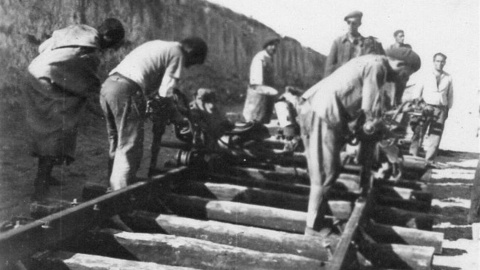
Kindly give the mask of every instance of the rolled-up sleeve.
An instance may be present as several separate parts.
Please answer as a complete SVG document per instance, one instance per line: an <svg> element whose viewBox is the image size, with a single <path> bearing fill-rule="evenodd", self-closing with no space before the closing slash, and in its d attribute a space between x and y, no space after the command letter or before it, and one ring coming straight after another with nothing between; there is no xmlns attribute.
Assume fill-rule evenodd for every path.
<svg viewBox="0 0 480 270"><path fill-rule="evenodd" d="M159 90L159 95L163 97L170 96L172 93L171 89L173 89L177 84L181 77L184 63L184 60L182 55L179 55L172 57L162 79L162 81Z"/></svg>

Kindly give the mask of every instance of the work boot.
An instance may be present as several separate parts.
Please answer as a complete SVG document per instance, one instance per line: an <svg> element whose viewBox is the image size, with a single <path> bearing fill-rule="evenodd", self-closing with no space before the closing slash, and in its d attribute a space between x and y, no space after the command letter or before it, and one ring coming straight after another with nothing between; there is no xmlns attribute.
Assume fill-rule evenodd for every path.
<svg viewBox="0 0 480 270"><path fill-rule="evenodd" d="M113 216L109 219L110 223L109 225L115 229L116 229L127 232L133 232L133 230L127 225L124 222L118 214Z"/></svg>

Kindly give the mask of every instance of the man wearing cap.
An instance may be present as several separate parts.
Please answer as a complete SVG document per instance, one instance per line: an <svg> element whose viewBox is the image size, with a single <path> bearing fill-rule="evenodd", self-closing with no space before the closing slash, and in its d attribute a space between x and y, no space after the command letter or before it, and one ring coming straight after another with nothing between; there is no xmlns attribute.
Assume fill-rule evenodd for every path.
<svg viewBox="0 0 480 270"><path fill-rule="evenodd" d="M436 156L443 132L445 122L448 116L449 111L453 105L453 87L451 75L444 71L443 69L446 63L447 56L442 53L436 53L433 57L434 70L430 72L427 72L421 76L418 88L419 89L417 98L423 100L427 105L426 109L432 112L433 116L432 120L427 122L424 126L424 132L421 134L426 134L425 141L425 160L428 162L432 162ZM415 156L418 156L418 152L422 139L414 134L410 148L410 153Z"/></svg>
<svg viewBox="0 0 480 270"><path fill-rule="evenodd" d="M402 30L396 30L393 35L395 39L395 43L390 46L390 49L404 47L410 49L412 49L411 45L404 43L405 37L404 31Z"/></svg>
<svg viewBox="0 0 480 270"><path fill-rule="evenodd" d="M384 109L384 91L382 87L386 82L406 81L412 73L416 72L420 67L420 59L416 53L405 48L397 48L387 51L387 56L379 55L366 55L353 59L338 69L330 76L324 79L312 87L303 94L305 101L299 108L299 118L308 166L311 185L305 234L310 235L324 236L331 231L324 218L328 206L326 197L339 174L341 166L340 161L340 150L346 142L345 138L350 134L348 125L363 117L367 118L363 130L363 134L370 134L381 127L381 119Z"/></svg>
<svg viewBox="0 0 480 270"><path fill-rule="evenodd" d="M170 114L173 106L172 94L173 90L181 76L184 68L204 62L208 51L207 44L201 38L191 37L178 42L156 40L147 42L141 45L128 54L122 62L110 72L109 76L102 86L100 101L106 119L110 146L109 157L109 172L111 189L117 190L127 186L135 177L143 155L144 121L146 117L147 104L160 104L156 106L151 106Z"/></svg>
<svg viewBox="0 0 480 270"><path fill-rule="evenodd" d="M353 58L357 57L362 55L362 49L364 41L364 37L358 32L358 28L360 27L363 13L359 11L353 11L345 16L344 20L348 26L348 32L345 34L335 39L331 48L331 50L327 58L325 68L324 74L324 78L328 77L331 74L338 68L346 63Z"/></svg>
<svg viewBox="0 0 480 270"><path fill-rule="evenodd" d="M43 198L47 195L50 185L57 185L61 183L51 176L54 165L69 164L74 161L79 120L89 97L100 90L100 81L97 74L97 70L100 63L98 52L104 49L114 47L123 40L125 31L121 22L113 18L108 18L97 29L81 24L73 25L53 32L52 36L41 44L39 48L40 53L31 63L27 69L32 76L29 79L29 87L24 94L26 113L26 119L32 144L32 154L39 159L37 175L34 183L35 191L31 199L37 200Z"/></svg>
<svg viewBox="0 0 480 270"><path fill-rule="evenodd" d="M273 56L275 55L280 39L276 38L268 41L263 45L263 50L257 53L253 59L250 68L250 77L249 86L247 90L247 95L243 112L243 116L247 122L252 121L257 121L261 123L268 123L270 120L274 105L274 96L264 96L265 100L265 104L258 104L258 92L261 91L261 86L274 87L274 65Z"/></svg>

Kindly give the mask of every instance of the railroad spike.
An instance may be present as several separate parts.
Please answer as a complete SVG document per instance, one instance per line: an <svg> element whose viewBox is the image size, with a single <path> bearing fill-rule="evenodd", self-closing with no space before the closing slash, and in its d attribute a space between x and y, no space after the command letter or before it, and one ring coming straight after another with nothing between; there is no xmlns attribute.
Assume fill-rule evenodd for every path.
<svg viewBox="0 0 480 270"><path fill-rule="evenodd" d="M79 204L77 198L74 198L71 203L71 207L72 205L73 207L78 205Z"/></svg>
<svg viewBox="0 0 480 270"><path fill-rule="evenodd" d="M46 229L51 229L51 226L49 221L44 221L42 225L41 224L41 228Z"/></svg>

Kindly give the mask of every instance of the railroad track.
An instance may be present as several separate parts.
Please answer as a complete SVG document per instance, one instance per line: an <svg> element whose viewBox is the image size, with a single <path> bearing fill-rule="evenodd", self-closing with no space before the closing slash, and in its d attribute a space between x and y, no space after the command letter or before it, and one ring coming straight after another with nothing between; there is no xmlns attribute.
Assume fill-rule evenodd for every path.
<svg viewBox="0 0 480 270"><path fill-rule="evenodd" d="M295 156L265 161L203 167L180 167L163 174L138 182L118 191L105 193L105 188L86 185L83 193L85 201L0 234L0 263L6 269L97 269L332 269L431 269L433 256L442 252L443 233L431 232L434 217L430 212L432 196L418 179L427 169L424 163L412 157L405 156L406 179L395 181L373 181L367 191L361 187L360 167L346 164L329 201L331 216L343 221L336 232L324 238L303 236L309 190L308 175L301 161L302 157ZM133 232L116 230L108 220L118 213Z"/></svg>

